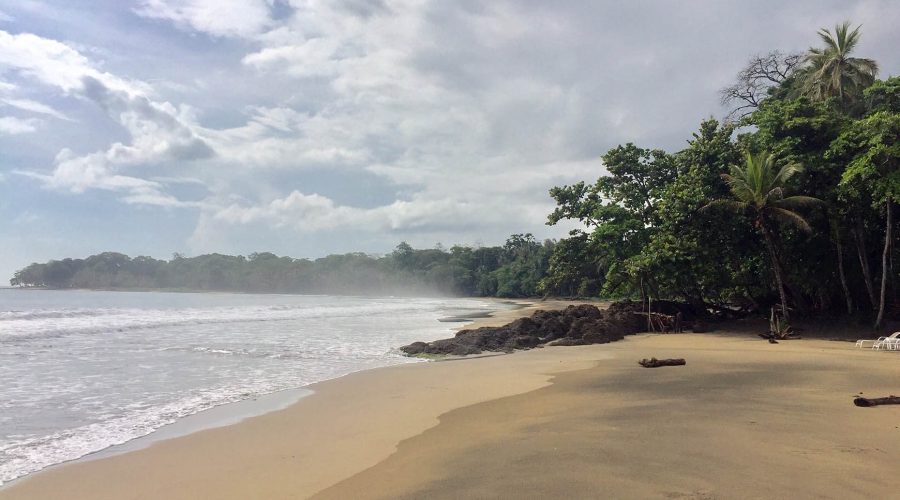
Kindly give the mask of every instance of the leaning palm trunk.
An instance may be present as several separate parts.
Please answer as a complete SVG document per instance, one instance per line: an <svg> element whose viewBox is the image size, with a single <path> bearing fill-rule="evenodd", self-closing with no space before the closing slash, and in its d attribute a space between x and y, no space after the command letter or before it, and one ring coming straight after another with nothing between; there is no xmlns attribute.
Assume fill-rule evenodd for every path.
<svg viewBox="0 0 900 500"><path fill-rule="evenodd" d="M768 229L761 222L759 226L762 233L771 258L773 271L775 275L777 288L779 293L782 309L784 319L789 322L790 318L785 289L783 280L781 267L776 250L774 239Z"/></svg>
<svg viewBox="0 0 900 500"><path fill-rule="evenodd" d="M875 324L876 329L881 328L884 321L887 283L889 278L889 262L892 239L892 229L893 225L892 212L892 201L889 197L885 204L886 210L886 230L884 247L882 257L882 277L880 291L880 297L877 317Z"/></svg>
<svg viewBox="0 0 900 500"><path fill-rule="evenodd" d="M812 233L812 228L804 217L794 210L801 207L821 206L825 203L816 198L799 195L784 197L784 186L788 179L802 170L802 166L795 164L786 165L779 168L770 153L762 152L756 155L746 153L744 166L730 165L729 174L722 174L723 179L728 183L733 198L714 200L701 209L705 210L715 205L743 215L751 215L754 226L762 235L771 259L785 321L790 321L784 278L775 237L766 222L788 224L806 233Z"/></svg>

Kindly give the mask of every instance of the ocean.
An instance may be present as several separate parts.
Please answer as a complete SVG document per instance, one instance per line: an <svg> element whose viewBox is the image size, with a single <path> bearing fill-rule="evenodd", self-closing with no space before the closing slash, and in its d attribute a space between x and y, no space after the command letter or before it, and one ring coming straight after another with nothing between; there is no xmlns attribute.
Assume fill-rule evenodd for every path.
<svg viewBox="0 0 900 500"><path fill-rule="evenodd" d="M397 347L418 340L428 341L449 336L459 324L440 322L441 318L484 312L499 307L494 303L470 299L396 298L198 293L71 291L0 289L0 484L59 463L75 459L142 437L204 410L304 386L361 370L415 361L398 353Z"/></svg>

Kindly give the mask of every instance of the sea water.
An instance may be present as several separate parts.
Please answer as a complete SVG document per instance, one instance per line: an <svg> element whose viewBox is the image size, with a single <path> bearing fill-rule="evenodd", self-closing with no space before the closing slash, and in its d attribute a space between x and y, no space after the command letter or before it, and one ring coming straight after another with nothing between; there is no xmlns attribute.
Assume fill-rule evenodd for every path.
<svg viewBox="0 0 900 500"><path fill-rule="evenodd" d="M0 484L61 462L72 460L145 435L182 418L223 404L236 402L337 377L360 370L416 361L402 356L396 347L418 340L430 340L450 336L454 325L437 320L482 311L495 306L483 301L459 299L397 298L191 293L62 291L0 289Z"/></svg>

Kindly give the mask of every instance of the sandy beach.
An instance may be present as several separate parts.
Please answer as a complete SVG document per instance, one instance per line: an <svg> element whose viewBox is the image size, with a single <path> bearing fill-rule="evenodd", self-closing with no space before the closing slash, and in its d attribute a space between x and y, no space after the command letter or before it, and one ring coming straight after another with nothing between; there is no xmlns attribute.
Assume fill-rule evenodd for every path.
<svg viewBox="0 0 900 500"><path fill-rule="evenodd" d="M896 465L900 459L900 406L856 408L851 399L859 393L874 397L900 393L900 353L854 349L853 343L803 339L771 345L746 333L719 332L710 334L638 335L613 344L535 349L510 355L406 365L358 373L312 386L314 394L283 410L159 443L145 449L98 460L80 461L48 469L0 490L0 498L148 499L176 498L890 498L896 494ZM648 357L686 357L687 366L644 369L635 361ZM565 306L563 302L536 304L476 322L481 325L504 323L535 308Z"/></svg>

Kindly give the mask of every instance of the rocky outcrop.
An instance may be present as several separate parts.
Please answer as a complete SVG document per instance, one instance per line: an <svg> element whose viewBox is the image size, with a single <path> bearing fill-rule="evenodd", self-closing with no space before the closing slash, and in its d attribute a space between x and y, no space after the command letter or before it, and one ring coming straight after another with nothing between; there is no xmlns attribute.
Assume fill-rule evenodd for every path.
<svg viewBox="0 0 900 500"><path fill-rule="evenodd" d="M528 349L544 345L578 345L608 343L643 330L644 320L636 313L640 311L640 304L629 302L618 302L603 310L588 304L570 306L562 310L538 310L529 317L521 318L501 327L486 327L459 331L454 338L438 340L430 343L416 342L400 348L408 355L430 354L435 355L471 355L485 351L508 352L518 349Z"/></svg>

